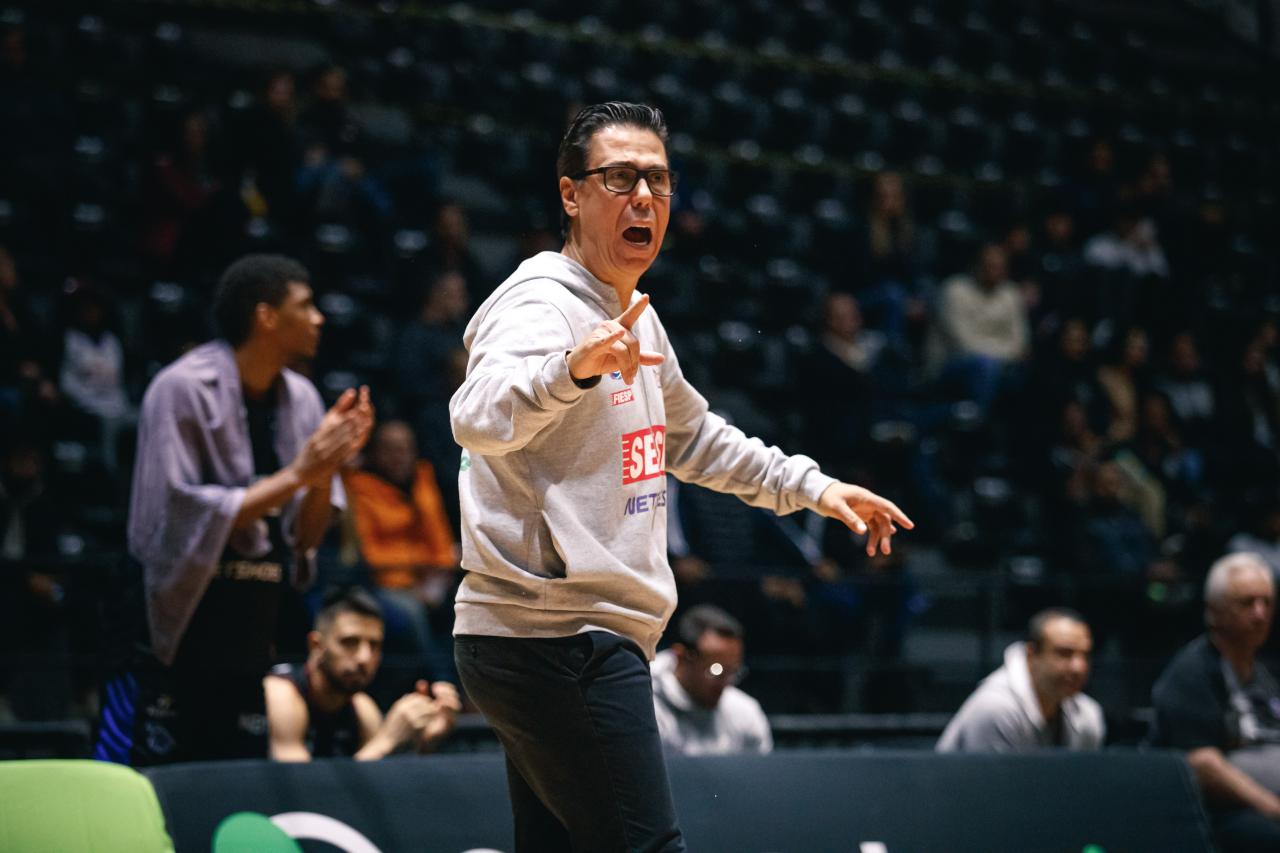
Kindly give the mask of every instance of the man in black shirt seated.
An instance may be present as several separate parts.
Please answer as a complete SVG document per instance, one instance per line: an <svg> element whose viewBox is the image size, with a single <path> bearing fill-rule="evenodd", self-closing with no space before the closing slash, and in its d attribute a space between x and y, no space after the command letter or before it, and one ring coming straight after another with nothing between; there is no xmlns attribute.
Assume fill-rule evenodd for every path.
<svg viewBox="0 0 1280 853"><path fill-rule="evenodd" d="M1275 583L1270 568L1257 554L1237 553L1219 559L1210 570L1205 587L1207 633L1194 640L1174 657L1152 689L1156 718L1155 744L1184 750L1208 804L1223 851L1280 851L1280 684L1256 658L1270 631L1275 608Z"/></svg>
<svg viewBox="0 0 1280 853"><path fill-rule="evenodd" d="M405 695L393 704L385 719L373 699L364 692L378 671L385 625L377 602L364 590L350 589L330 594L317 617L314 630L308 635L309 657L303 666L284 664L273 668L264 681L272 759L283 761L303 761L325 757L353 757L360 760L376 760L406 747L427 752L452 729L461 704L455 687L451 683L418 681L416 691Z"/></svg>

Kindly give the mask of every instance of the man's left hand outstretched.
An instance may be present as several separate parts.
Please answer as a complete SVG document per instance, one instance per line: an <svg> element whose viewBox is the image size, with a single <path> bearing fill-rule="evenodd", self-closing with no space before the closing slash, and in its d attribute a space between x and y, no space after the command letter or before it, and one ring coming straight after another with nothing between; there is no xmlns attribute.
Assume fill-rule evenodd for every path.
<svg viewBox="0 0 1280 853"><path fill-rule="evenodd" d="M823 515L841 520L854 532L867 535L866 549L868 556L874 556L878 550L885 555L891 553L891 538L898 528L913 529L915 524L892 502L862 487L837 481L827 488L819 499L819 510Z"/></svg>

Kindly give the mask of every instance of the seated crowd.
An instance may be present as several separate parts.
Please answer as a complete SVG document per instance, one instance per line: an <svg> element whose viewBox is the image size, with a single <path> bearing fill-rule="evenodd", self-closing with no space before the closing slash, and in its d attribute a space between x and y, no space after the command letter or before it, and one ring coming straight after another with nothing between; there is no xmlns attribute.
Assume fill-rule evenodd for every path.
<svg viewBox="0 0 1280 853"><path fill-rule="evenodd" d="M1034 558L1042 588L1073 592L1032 618L1026 635L962 705L936 745L940 751L1101 748L1108 734L1100 704L1083 693L1094 655L1109 647L1165 660L1198 629L1202 602L1206 632L1175 654L1154 687L1152 743L1186 752L1226 847L1257 851L1280 835L1280 690L1259 657L1271 629L1280 543L1280 323L1267 273L1248 268L1235 248L1253 224L1200 175L1184 173L1160 146L1132 146L1103 130L1062 151L1054 188L985 194L966 179L941 203L935 183L878 165L813 193L806 251L732 266L730 255L754 250L724 228L729 208L763 208L729 194L697 156L679 154L691 179L674 207L668 244L652 278L652 296L716 409L771 442L812 454L830 474L886 489L920 524L893 555L867 558L844 529L819 518L780 520L692 486L669 487L669 551L682 602L653 668L657 720L668 748L689 754L772 749L767 711L840 711L887 701L878 681L853 701L843 675L752 683L760 702L742 692L748 636L752 655L902 664L912 624L930 605L916 555L933 547L950 567L1002 568L1014 557ZM135 209L120 245L63 254L0 218L0 631L0 721L93 716L97 695L99 590L75 570L87 556L124 551L121 507L127 504L142 390L159 369L207 338L210 284L229 259L263 247L316 258L316 304L329 318L320 349L297 365L328 395L368 378L381 420L363 453L338 474L349 504L340 533L320 545L321 578L368 591L289 597L274 670L263 680L272 756L282 760L431 751L444 741L465 701L451 686L451 605L458 578L458 450L448 429L448 404L466 361L461 328L512 253L559 247L544 211L530 205L522 226L484 244L473 236L469 206L440 193L446 157L417 139L385 149L371 137L345 66L326 60L306 75L271 68L233 110L229 84L211 84L211 100L160 108L120 147L132 160L117 170L88 168L91 185L106 186ZM0 66L6 96L32 89L41 46L6 22ZM462 152L448 165L463 182L483 177ZM50 686L38 670L61 667L70 684ZM1 165L8 178L38 153Z"/></svg>

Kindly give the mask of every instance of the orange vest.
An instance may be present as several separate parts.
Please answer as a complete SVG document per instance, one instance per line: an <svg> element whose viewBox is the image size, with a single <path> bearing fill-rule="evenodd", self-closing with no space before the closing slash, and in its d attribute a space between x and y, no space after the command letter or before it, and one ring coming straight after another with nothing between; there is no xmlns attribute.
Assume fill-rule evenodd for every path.
<svg viewBox="0 0 1280 853"><path fill-rule="evenodd" d="M430 462L418 461L410 496L375 474L363 471L353 471L343 474L349 504L352 508L362 557L373 571L375 582L381 587L399 589L412 587L423 580L429 569L450 569L456 567L455 541Z"/></svg>

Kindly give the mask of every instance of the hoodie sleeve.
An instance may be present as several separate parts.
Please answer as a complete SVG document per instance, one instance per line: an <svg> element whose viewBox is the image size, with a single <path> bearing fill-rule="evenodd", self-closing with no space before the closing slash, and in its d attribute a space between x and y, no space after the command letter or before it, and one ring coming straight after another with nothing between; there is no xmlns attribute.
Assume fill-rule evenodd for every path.
<svg viewBox="0 0 1280 853"><path fill-rule="evenodd" d="M576 345L578 333L555 305L524 287L491 307L479 321L470 345L466 379L449 403L453 435L458 444L477 455L498 456L520 450L582 398L585 391L573 382L565 354Z"/></svg>
<svg viewBox="0 0 1280 853"><path fill-rule="evenodd" d="M666 359L662 367L662 383L667 422L667 469L680 480L737 496L749 505L769 509L780 515L803 509L816 509L821 494L836 480L821 472L815 460L803 455L788 456L776 447L767 447L759 438L749 437L709 409L707 401L684 377L666 335L663 331L658 338Z"/></svg>

